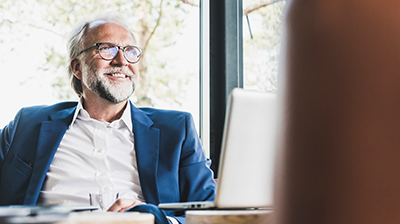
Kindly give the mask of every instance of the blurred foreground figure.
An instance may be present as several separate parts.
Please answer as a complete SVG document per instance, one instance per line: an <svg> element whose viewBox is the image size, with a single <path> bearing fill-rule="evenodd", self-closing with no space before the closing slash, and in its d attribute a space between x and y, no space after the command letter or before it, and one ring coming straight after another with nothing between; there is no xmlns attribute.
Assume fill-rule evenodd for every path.
<svg viewBox="0 0 400 224"><path fill-rule="evenodd" d="M400 223L400 161L400 22L400 1L318 0L292 0L287 3L284 78L284 128L281 147L280 164L277 174L276 224L333 224Z"/></svg>

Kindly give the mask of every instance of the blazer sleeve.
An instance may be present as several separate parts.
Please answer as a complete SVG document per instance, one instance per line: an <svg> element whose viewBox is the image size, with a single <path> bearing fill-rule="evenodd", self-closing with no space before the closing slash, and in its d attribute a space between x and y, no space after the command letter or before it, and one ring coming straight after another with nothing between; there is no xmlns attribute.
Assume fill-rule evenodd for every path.
<svg viewBox="0 0 400 224"><path fill-rule="evenodd" d="M183 143L182 148L179 170L180 199L182 202L199 201L213 201L215 197L215 193L216 185L213 172L210 168L211 160L206 158L204 150L202 146L196 130L192 116L188 113L186 117L185 127L186 133L185 139ZM183 224L186 223L185 215L179 215L178 211L173 217Z"/></svg>
<svg viewBox="0 0 400 224"><path fill-rule="evenodd" d="M0 131L0 174L1 176L1 172L5 158L8 152L12 142L20 116L21 116L22 110L20 110L17 114L14 120L12 121L2 129Z"/></svg>
<svg viewBox="0 0 400 224"><path fill-rule="evenodd" d="M181 201L210 201L214 200L216 184L213 178L214 176L212 170L210 169L211 161L210 159L206 158L204 151L194 125L193 119L191 115L187 113L186 118L186 137L183 143L179 172L180 180L180 191L181 193L180 197Z"/></svg>

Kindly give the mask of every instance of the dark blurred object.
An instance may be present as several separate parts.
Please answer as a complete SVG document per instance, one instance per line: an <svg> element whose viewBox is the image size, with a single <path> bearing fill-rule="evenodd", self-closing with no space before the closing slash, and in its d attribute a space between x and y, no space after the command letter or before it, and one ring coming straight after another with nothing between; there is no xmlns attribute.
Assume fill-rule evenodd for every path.
<svg viewBox="0 0 400 224"><path fill-rule="evenodd" d="M283 94L284 100L284 126L277 179L276 220L278 224L337 224L400 223L400 62L400 1L377 0L292 0L287 2L287 20Z"/></svg>

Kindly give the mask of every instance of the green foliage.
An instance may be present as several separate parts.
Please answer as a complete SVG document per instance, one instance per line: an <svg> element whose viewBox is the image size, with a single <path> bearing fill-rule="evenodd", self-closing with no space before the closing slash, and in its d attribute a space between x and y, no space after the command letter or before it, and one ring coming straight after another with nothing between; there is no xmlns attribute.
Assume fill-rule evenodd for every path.
<svg viewBox="0 0 400 224"><path fill-rule="evenodd" d="M245 59L244 63L245 69L245 86L249 88L274 92L277 90L278 74L278 63L283 25L283 13L285 2L281 1L267 6L253 12L249 15L250 25L253 32L253 38L248 38L244 40L244 51ZM249 32L247 29L242 32Z"/></svg>
<svg viewBox="0 0 400 224"><path fill-rule="evenodd" d="M36 29L60 39L64 42L64 46L60 48L60 41L49 41L43 50L46 60L43 64L39 65L37 73L41 71L50 71L54 72L53 83L54 95L61 100L72 99L76 98L71 90L66 73L66 68L69 64L65 48L65 40L69 32L78 21L87 16L96 14L106 11L117 11L126 18L130 28L135 34L139 46L146 50L140 62L141 85L136 97L138 105L151 105L151 98L163 99L168 101L170 96L179 105L182 101L178 94L174 96L175 91L180 92L193 74L176 76L179 71L165 72L165 68L170 62L171 58L163 56L162 50L176 44L176 36L184 28L183 24L188 14L184 7L192 7L175 0L111 0L107 1L89 0L5 0L0 3L0 15L0 30L9 30L15 37L18 32L26 32L23 28ZM177 82L177 86L170 87L169 94L160 91L165 84L177 78L182 79ZM140 99L147 99L141 103ZM33 77L36 71L32 71ZM148 67L152 68L149 73ZM0 45L2 40L0 36ZM159 83L160 79L164 81Z"/></svg>

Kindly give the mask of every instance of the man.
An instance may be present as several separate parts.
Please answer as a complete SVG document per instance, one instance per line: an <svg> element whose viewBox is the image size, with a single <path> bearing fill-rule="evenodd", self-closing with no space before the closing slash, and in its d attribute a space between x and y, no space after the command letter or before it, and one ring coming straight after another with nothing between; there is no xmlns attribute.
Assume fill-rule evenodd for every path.
<svg viewBox="0 0 400 224"><path fill-rule="evenodd" d="M193 124L192 117L188 113L147 108L136 108L128 99L133 94L139 74L137 64L143 51L137 46L133 35L120 19L103 16L80 24L71 33L68 45L70 60L70 71L72 86L80 98L80 102L65 102L50 106L38 106L21 109L14 120L0 132L0 205L88 205L90 191L118 191L121 197L110 207L109 211L125 211L129 209L155 213L157 223L168 223L163 213L155 205L166 202L213 200L215 193L215 185L212 172L209 168L210 162L205 156ZM179 217L172 211L165 211L169 221L185 223L184 217Z"/></svg>

